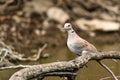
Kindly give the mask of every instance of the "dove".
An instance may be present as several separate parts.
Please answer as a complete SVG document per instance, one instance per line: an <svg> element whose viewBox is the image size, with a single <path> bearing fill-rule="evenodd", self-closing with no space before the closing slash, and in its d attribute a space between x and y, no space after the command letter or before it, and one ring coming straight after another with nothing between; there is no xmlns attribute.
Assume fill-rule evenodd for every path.
<svg viewBox="0 0 120 80"><path fill-rule="evenodd" d="M67 43L67 45L71 52L75 53L76 55L80 56L83 51L93 52L94 53L98 53L98 52L95 46L90 43L82 38L76 33L72 27L71 23L65 23L64 26L64 30L66 30L68 34Z"/></svg>
<svg viewBox="0 0 120 80"><path fill-rule="evenodd" d="M93 45L84 39L79 36L74 30L72 27L71 23L65 23L64 26L64 30L66 30L68 34L67 41L67 45L70 51L74 53L79 56L81 56L84 50L85 51L90 52L93 53L91 52L95 53L99 53L99 52L94 45ZM115 80L119 80L117 78L111 70L104 64L99 60L96 60L99 64L109 72Z"/></svg>

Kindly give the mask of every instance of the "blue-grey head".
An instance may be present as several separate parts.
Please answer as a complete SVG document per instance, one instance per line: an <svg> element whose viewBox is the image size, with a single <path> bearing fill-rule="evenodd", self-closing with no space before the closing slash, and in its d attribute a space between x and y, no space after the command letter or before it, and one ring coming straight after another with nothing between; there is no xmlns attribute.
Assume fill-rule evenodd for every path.
<svg viewBox="0 0 120 80"><path fill-rule="evenodd" d="M64 26L64 30L68 31L72 29L72 27L71 23L65 23Z"/></svg>

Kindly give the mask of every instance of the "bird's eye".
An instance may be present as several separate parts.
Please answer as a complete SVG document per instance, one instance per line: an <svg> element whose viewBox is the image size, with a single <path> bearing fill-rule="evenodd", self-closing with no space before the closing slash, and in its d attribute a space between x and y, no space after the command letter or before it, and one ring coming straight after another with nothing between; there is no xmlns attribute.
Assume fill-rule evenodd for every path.
<svg viewBox="0 0 120 80"><path fill-rule="evenodd" d="M67 26L70 27L70 25Z"/></svg>

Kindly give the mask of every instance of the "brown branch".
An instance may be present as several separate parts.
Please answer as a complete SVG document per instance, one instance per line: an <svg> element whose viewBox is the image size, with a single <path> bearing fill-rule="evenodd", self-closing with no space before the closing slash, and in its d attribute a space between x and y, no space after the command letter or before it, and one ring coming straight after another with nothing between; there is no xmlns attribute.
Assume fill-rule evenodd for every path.
<svg viewBox="0 0 120 80"><path fill-rule="evenodd" d="M0 48L0 62L1 62L5 59L11 60L15 61L13 60L26 61L36 61L41 58L40 57L40 56L42 52L47 46L47 44L44 44L42 48L39 48L38 52L36 56L37 57L32 58L30 57L24 58L22 54L20 54L17 52L13 50L12 51L12 47L5 45L1 47Z"/></svg>
<svg viewBox="0 0 120 80"><path fill-rule="evenodd" d="M0 71L10 69L21 69L25 68L32 67L31 65L14 65L16 66L12 66L0 67Z"/></svg>
<svg viewBox="0 0 120 80"><path fill-rule="evenodd" d="M98 63L110 73L115 80L118 80L114 73L104 64L102 62L98 61Z"/></svg>
<svg viewBox="0 0 120 80"><path fill-rule="evenodd" d="M83 67L88 61L92 60L96 60L111 59L120 59L120 52L114 51L111 51L107 52L101 52L100 54L85 52L87 53L81 54L83 55L73 60L66 62L68 61L60 62L56 62L47 64L35 65L31 67L25 68L19 71L14 73L9 80L25 80L41 77L45 76L44 75L52 73L53 75L53 76L57 74L59 75L59 72L61 72L76 73L77 72L79 68Z"/></svg>
<svg viewBox="0 0 120 80"><path fill-rule="evenodd" d="M24 1L22 0L4 0L4 4L0 5L0 15L3 15L12 13L16 11L17 10L21 9L24 4ZM18 2L14 5L9 5L15 2Z"/></svg>
<svg viewBox="0 0 120 80"><path fill-rule="evenodd" d="M95 2L94 0L91 2L95 3L103 8L107 9L107 10L116 14L119 14L119 7L117 6L107 5L103 3L103 1L98 0Z"/></svg>
<svg viewBox="0 0 120 80"><path fill-rule="evenodd" d="M104 78L99 79L101 80L107 80L112 78L110 77L106 77ZM120 78L120 76L115 76L118 78Z"/></svg>
<svg viewBox="0 0 120 80"><path fill-rule="evenodd" d="M0 63L2 63L5 58L8 54L8 50L6 49L0 49ZM3 52L4 52L4 53L3 54Z"/></svg>
<svg viewBox="0 0 120 80"><path fill-rule="evenodd" d="M39 48L37 56L34 58L29 57L27 58L20 57L16 55L14 55L12 56L18 60L23 61L36 61L41 58L40 57L40 56L42 52L47 46L47 44L44 44L42 48Z"/></svg>

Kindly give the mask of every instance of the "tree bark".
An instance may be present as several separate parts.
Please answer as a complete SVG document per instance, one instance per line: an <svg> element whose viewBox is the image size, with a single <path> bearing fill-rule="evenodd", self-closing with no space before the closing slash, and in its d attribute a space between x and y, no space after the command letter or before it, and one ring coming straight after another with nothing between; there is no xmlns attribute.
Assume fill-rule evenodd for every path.
<svg viewBox="0 0 120 80"><path fill-rule="evenodd" d="M9 80L26 80L35 78L49 76L49 75L52 76L66 76L66 74L68 78L68 75L72 75L74 76L73 72L74 73L75 73L86 64L88 63L88 61L92 60L96 60L111 59L120 59L120 52L114 51L111 51L107 52L102 52L99 54L86 52L82 54L83 55L70 61L57 62L45 64L38 65L34 65L30 67L22 69L17 72L16 72L11 76ZM71 78L68 80L72 80Z"/></svg>

